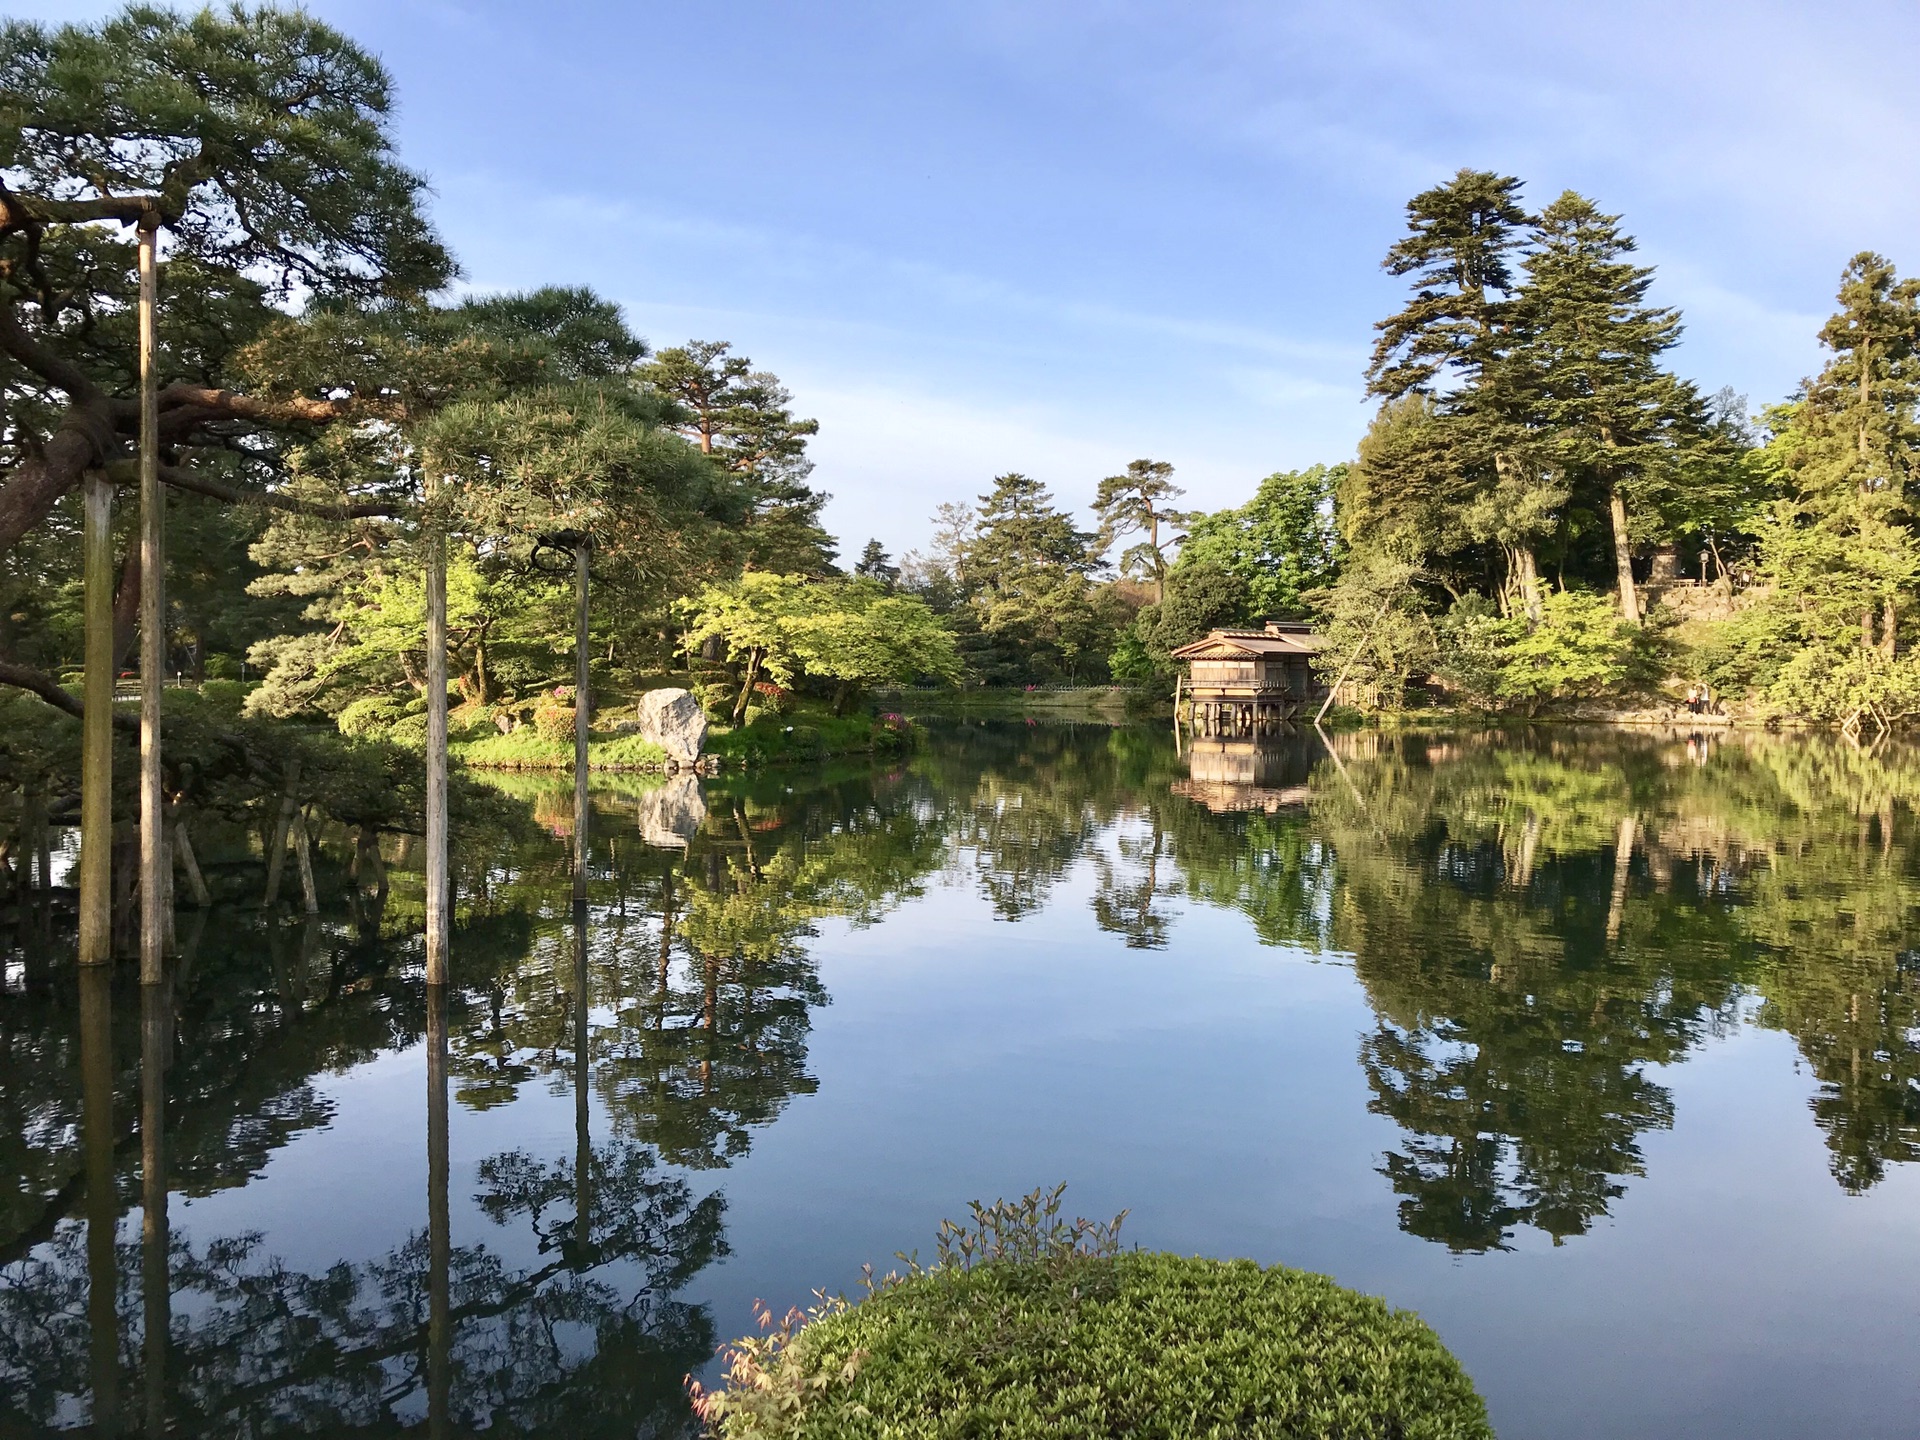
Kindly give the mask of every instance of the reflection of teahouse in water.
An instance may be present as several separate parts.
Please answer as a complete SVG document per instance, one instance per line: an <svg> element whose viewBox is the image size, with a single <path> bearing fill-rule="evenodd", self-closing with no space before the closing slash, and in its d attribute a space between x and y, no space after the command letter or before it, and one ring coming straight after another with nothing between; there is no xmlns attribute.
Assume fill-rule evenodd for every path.
<svg viewBox="0 0 1920 1440"><path fill-rule="evenodd" d="M1208 636L1172 651L1172 657L1189 665L1190 721L1203 734L1250 734L1261 727L1291 719L1325 694L1312 672L1310 661L1324 643L1305 623L1269 621L1259 630L1213 630Z"/></svg>
<svg viewBox="0 0 1920 1440"><path fill-rule="evenodd" d="M1196 802L1217 814L1258 810L1269 814L1306 806L1310 793L1305 781L1310 766L1296 746L1264 744L1252 739L1195 738L1188 754L1190 778L1171 783L1170 792Z"/></svg>

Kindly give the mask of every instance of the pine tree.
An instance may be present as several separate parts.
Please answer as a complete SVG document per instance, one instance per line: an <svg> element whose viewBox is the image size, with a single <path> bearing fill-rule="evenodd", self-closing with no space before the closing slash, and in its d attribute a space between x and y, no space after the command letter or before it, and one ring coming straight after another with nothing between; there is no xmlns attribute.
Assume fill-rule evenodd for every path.
<svg viewBox="0 0 1920 1440"><path fill-rule="evenodd" d="M1370 393L1405 412L1408 396L1428 397L1418 429L1402 426L1392 480L1402 491L1397 507L1444 512L1470 543L1497 543L1507 555L1509 579L1532 617L1540 613L1536 544L1556 523L1565 495L1539 449L1529 371L1515 359L1522 346L1512 256L1523 245L1531 218L1518 201L1519 179L1463 168L1451 181L1415 196L1408 204L1409 234L1391 248L1382 266L1392 274L1413 277L1414 298L1403 310L1381 322L1368 377ZM1433 548L1429 536L1403 533L1422 556ZM1375 478L1364 464L1352 483L1369 487Z"/></svg>
<svg viewBox="0 0 1920 1440"><path fill-rule="evenodd" d="M1142 533L1144 539L1124 552L1119 563L1123 573L1142 575L1153 585L1155 604L1163 598L1168 564L1167 551L1180 537L1170 533L1164 543L1160 535L1164 525L1170 532L1189 523L1191 516L1167 507L1164 502L1185 492L1171 482L1175 468L1168 462L1140 459L1130 462L1125 473L1104 478L1100 483L1093 506L1102 524L1097 540L1103 550L1123 536Z"/></svg>
<svg viewBox="0 0 1920 1440"><path fill-rule="evenodd" d="M1112 643L1090 593L1090 577L1102 567L1093 533L1079 530L1041 482L1017 472L996 477L993 491L980 497L975 527L959 559L982 630L1000 652L1008 674L1081 675L1088 664L1104 656Z"/></svg>
<svg viewBox="0 0 1920 1440"><path fill-rule="evenodd" d="M1783 591L1802 595L1804 613L1848 613L1857 619L1858 648L1892 658L1898 650L1898 603L1920 572L1920 545L1907 495L1920 461L1920 423L1914 411L1920 398L1920 282L1899 280L1891 263L1877 254L1861 253L1845 267L1838 296L1840 309L1820 332L1833 357L1798 400L1783 409L1769 451L1790 492L1767 539L1767 567Z"/></svg>
<svg viewBox="0 0 1920 1440"><path fill-rule="evenodd" d="M891 558L878 539L874 538L867 542L854 569L856 576L876 580L890 587L900 579L901 569L891 562Z"/></svg>
<svg viewBox="0 0 1920 1440"><path fill-rule="evenodd" d="M771 372L755 371L749 358L733 354L729 342L692 341L663 351L635 371L640 382L677 406L675 429L720 463L741 487L748 512L742 561L751 567L785 573L832 573L835 547L819 518L828 496L807 484L813 466L806 454L807 443L819 430L818 420L796 418L791 411L791 395Z"/></svg>
<svg viewBox="0 0 1920 1440"><path fill-rule="evenodd" d="M1538 426L1559 469L1577 486L1585 481L1610 518L1622 617L1636 624L1641 617L1633 578L1628 503L1650 498L1649 492L1676 468L1679 449L1706 430L1705 410L1692 386L1660 368L1659 359L1680 337L1679 313L1645 303L1654 270L1631 263L1636 242L1619 229L1619 217L1601 213L1588 199L1568 190L1541 213L1535 231L1535 245L1525 262L1527 281L1517 298L1515 329L1525 348L1516 354Z"/></svg>

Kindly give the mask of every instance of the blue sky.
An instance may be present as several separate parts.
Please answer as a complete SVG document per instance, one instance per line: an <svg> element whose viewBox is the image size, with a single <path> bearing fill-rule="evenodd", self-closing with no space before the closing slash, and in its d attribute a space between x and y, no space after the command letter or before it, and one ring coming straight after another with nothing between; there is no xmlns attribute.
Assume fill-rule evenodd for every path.
<svg viewBox="0 0 1920 1440"><path fill-rule="evenodd" d="M1711 390L1728 383L1764 405L1819 365L1815 333L1846 257L1871 247L1918 271L1920 104L1909 71L1920 46L1920 8L1908 3L1216 3L814 3L749 0L667 5L461 0L314 0L308 6L382 55L396 78L404 156L434 178L436 217L480 290L585 282L620 302L651 342L724 338L789 382L801 412L821 419L815 481L834 495L827 520L851 550L875 534L894 550L924 543L935 504L976 495L998 471L1020 468L1084 507L1100 477L1143 455L1173 462L1195 505L1237 504L1268 471L1348 456L1368 417L1359 382L1373 322L1398 304L1400 285L1377 269L1410 195L1467 164L1521 175L1536 205L1571 186L1621 214L1660 273L1655 296L1688 319L1676 366ZM9 12L77 19L114 7L16 2Z"/></svg>

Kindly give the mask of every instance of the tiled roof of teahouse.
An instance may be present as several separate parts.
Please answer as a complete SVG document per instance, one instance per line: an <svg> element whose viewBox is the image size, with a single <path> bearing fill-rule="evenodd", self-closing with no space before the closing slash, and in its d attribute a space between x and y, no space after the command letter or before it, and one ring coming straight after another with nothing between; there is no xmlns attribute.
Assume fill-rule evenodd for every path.
<svg viewBox="0 0 1920 1440"><path fill-rule="evenodd" d="M1303 655L1315 654L1324 642L1319 636L1300 634L1275 634L1265 631L1215 630L1207 636L1171 651L1174 658L1187 660L1213 658L1227 659Z"/></svg>

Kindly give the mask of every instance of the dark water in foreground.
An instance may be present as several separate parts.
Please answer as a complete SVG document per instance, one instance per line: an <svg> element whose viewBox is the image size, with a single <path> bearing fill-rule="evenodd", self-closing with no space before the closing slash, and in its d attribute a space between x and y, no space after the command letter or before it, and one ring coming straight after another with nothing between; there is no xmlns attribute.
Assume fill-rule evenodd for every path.
<svg viewBox="0 0 1920 1440"><path fill-rule="evenodd" d="M276 925L243 908L181 918L183 964L166 1003L123 975L86 985L34 915L17 918L0 991L0 1436L71 1426L194 1434L679 1435L688 1421L681 1377L750 1325L756 1297L781 1308L916 1245L967 1202L1067 1180L1069 1207L1099 1217L1131 1206L1125 1237L1145 1246L1306 1266L1424 1314L1472 1372L1504 1437L1920 1435L1920 756L1799 739L1659 740L1555 733L1403 739L1366 736L1179 755L1163 732L1002 726L947 729L912 761L717 783L696 794L600 793L583 951L569 905L565 843L550 834L469 836L460 849L455 985L442 1005L422 985L419 881L398 857L390 900ZM571 814L565 795L527 791L544 823Z"/></svg>

